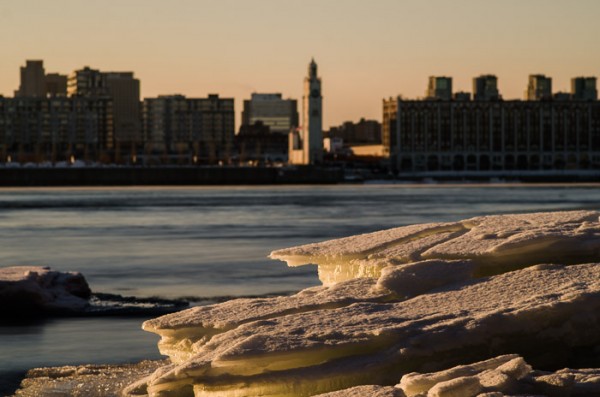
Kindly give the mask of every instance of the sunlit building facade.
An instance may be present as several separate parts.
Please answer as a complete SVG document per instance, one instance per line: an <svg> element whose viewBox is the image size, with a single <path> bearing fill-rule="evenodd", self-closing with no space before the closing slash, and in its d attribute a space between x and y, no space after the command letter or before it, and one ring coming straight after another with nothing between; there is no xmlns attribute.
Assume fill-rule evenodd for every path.
<svg viewBox="0 0 600 397"><path fill-rule="evenodd" d="M540 74L530 75L529 77L527 89L525 92L525 100L547 100L552 99L552 79Z"/></svg>
<svg viewBox="0 0 600 397"><path fill-rule="evenodd" d="M434 100L451 100L453 96L452 78L444 76L430 76L428 82L428 87L425 95L427 99Z"/></svg>

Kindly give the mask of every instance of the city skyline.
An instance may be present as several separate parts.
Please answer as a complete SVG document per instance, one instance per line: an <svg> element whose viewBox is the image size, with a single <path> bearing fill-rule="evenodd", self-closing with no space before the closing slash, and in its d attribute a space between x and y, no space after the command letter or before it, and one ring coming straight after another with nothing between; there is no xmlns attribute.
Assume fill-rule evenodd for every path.
<svg viewBox="0 0 600 397"><path fill-rule="evenodd" d="M307 63L314 55L323 78L324 127L362 118L381 120L381 99L399 95L412 98L424 97L429 76L452 75L454 91L472 91L472 78L486 73L498 76L498 88L504 99L521 99L530 74L544 74L553 79L553 91L569 91L571 78L579 76L598 76L600 71L600 53L595 50L600 27L594 17L600 10L600 3L586 0L570 3L563 1L508 1L493 4L467 0L452 2L379 1L373 4L356 1L337 2L331 1L278 2L269 0L247 2L177 1L168 5L159 2L130 0L117 6L64 0L42 4L26 1L0 1L0 35L12 38L3 42L4 55L0 67L0 94L11 97L19 82L18 68L28 59L43 59L47 72L69 73L84 66L106 70L132 70L141 81L141 98L178 93L191 97L217 93L223 97L235 97L235 109L242 109L242 101L255 92L281 92L284 98L301 99L303 77ZM236 111L236 126L240 116Z"/></svg>

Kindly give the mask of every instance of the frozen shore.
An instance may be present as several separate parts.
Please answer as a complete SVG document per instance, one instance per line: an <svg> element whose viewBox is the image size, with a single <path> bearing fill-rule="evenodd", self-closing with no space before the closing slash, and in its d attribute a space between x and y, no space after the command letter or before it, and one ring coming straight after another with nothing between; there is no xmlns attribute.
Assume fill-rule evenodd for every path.
<svg viewBox="0 0 600 397"><path fill-rule="evenodd" d="M143 314L158 315L172 312L187 307L188 303L184 301L153 298L142 299L111 294L99 293L93 293L83 275L78 272L63 272L53 270L49 267L35 266L13 266L0 268L0 324L26 320L34 320L46 317L61 316L99 316L122 315L139 315Z"/></svg>
<svg viewBox="0 0 600 397"><path fill-rule="evenodd" d="M600 396L600 365L600 216L594 210L479 217L458 222L416 225L276 251L270 257L286 261L291 267L317 263L323 286L310 288L288 297L238 299L210 306L196 307L145 322L142 328L160 335L159 350L170 359L147 376L130 376L130 384L121 393L126 396L213 396L217 397L286 396L379 396L502 396L507 395ZM26 382L17 395L29 396Z"/></svg>

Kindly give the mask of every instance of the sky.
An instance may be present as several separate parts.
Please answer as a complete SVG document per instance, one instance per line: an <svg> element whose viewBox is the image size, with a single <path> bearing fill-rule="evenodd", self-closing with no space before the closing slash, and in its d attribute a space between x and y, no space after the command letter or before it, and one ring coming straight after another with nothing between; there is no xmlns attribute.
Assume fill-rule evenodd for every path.
<svg viewBox="0 0 600 397"><path fill-rule="evenodd" d="M301 102L304 76L312 56L318 64L323 86L324 128L363 118L381 120L383 98L399 95L409 98L422 98L430 75L453 76L454 91L472 91L472 77L483 74L497 74L500 92L505 99L522 98L529 74L545 74L553 78L554 91L568 91L572 76L600 76L600 0L103 0L0 0L0 95L11 96L19 84L19 68L28 59L42 59L47 73L57 72L65 74L86 66L106 71L133 71L141 81L142 97L179 93L191 97L204 97L210 93L235 98L238 124L243 102L254 92L268 93L277 92Z"/></svg>

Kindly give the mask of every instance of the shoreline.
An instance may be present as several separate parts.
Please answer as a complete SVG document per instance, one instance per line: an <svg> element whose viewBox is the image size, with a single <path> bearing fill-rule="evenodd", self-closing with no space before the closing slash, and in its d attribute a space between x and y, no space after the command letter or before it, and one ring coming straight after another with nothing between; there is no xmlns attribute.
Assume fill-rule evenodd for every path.
<svg viewBox="0 0 600 397"><path fill-rule="evenodd" d="M269 186L320 185L368 185L381 184L407 186L454 185L466 186L551 185L580 185L600 183L600 170L577 170L495 171L456 171L401 173L394 176L390 175L363 173L355 174L353 169L311 166L266 167L206 166L178 166L156 167L134 166L82 166L46 167L23 165L25 166L0 166L0 188L18 188L71 187L75 188L98 187L166 187Z"/></svg>
<svg viewBox="0 0 600 397"><path fill-rule="evenodd" d="M216 167L122 167L118 166L100 167L25 167L0 167L0 187L107 186L147 186L246 185L323 184L335 184L343 181L342 169L314 167Z"/></svg>

